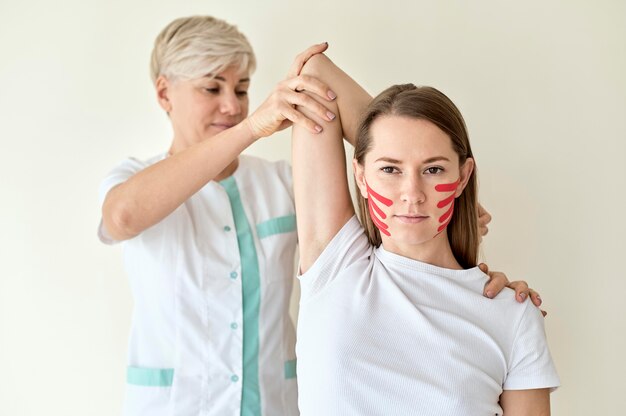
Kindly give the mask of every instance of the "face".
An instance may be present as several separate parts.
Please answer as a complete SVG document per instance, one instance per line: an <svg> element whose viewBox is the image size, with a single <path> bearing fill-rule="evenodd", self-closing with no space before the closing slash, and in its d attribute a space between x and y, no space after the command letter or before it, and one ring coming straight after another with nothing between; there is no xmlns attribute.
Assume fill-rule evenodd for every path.
<svg viewBox="0 0 626 416"><path fill-rule="evenodd" d="M365 157L363 167L354 162L356 179L362 196L367 199L370 215L374 223L380 231L384 245L416 245L447 238L445 229L452 216L455 199L460 196L470 177L473 167L473 159L467 159L463 166L459 165L458 155L453 149L449 136L431 122L426 120L395 116L384 116L374 121L370 129L373 141L371 150Z"/></svg>
<svg viewBox="0 0 626 416"><path fill-rule="evenodd" d="M168 112L174 130L174 144L179 150L212 136L239 123L248 115L248 90L250 82L247 73L239 73L236 67L230 67L214 77L210 76L189 80L180 80L170 81L163 77L157 79L157 91L160 105Z"/></svg>

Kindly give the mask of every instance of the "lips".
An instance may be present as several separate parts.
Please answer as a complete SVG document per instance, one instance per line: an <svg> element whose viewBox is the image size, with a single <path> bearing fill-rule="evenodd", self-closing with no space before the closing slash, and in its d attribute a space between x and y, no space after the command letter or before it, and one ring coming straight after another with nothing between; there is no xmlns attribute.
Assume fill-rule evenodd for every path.
<svg viewBox="0 0 626 416"><path fill-rule="evenodd" d="M404 215L394 215L394 219L395 218L404 223L410 224L414 224L422 222L428 219L430 217L421 215L413 214L406 214Z"/></svg>

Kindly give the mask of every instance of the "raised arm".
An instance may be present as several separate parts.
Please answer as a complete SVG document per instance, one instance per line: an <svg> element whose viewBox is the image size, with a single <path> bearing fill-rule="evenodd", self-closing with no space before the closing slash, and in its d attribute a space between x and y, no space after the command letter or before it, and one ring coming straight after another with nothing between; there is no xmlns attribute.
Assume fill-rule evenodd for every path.
<svg viewBox="0 0 626 416"><path fill-rule="evenodd" d="M348 188L343 137L353 144L360 115L372 98L368 93L324 55L320 54L312 57L302 69L302 74L312 76L324 83L338 96L331 106L325 104L337 118L333 122L327 122L307 109L300 109L303 113L318 122L324 129L321 133L315 135L298 125L293 127L293 171L301 270L302 274L309 268L340 229L354 213L354 209Z"/></svg>
<svg viewBox="0 0 626 416"><path fill-rule="evenodd" d="M305 89L318 97L320 102L333 100L328 95L328 87L314 78L295 74L280 82L265 102L251 115L235 126L203 140L139 172L124 182L111 189L106 196L102 209L102 216L104 228L113 239L118 241L132 238L163 219L220 173L237 158L239 154L257 139L265 137L294 123L313 134L317 133L317 124L294 108L296 105L319 117L325 117L327 110L322 104L294 91L300 89ZM322 44L311 47L298 56L293 66L300 69L310 57L325 50L328 45Z"/></svg>

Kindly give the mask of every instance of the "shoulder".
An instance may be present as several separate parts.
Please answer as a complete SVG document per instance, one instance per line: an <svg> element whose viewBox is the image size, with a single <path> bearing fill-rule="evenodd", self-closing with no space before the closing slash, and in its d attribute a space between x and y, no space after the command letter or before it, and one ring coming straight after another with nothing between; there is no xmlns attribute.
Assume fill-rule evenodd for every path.
<svg viewBox="0 0 626 416"><path fill-rule="evenodd" d="M368 270L375 259L372 255L373 247L369 242L359 221L356 216L352 216L332 239L305 273L299 274L303 300L318 292L334 280L341 279L347 269L351 268L351 273L355 272L353 265L360 264L356 268L362 270Z"/></svg>
<svg viewBox="0 0 626 416"><path fill-rule="evenodd" d="M533 305L529 299L522 305L523 309L521 318L515 329L515 336L508 361L507 377L503 386L504 390L519 390L545 388L556 388L561 384L549 350L544 324L544 319L539 309Z"/></svg>
<svg viewBox="0 0 626 416"><path fill-rule="evenodd" d="M116 186L124 182L137 173L151 165L161 160L165 157L165 154L160 154L146 160L142 160L133 157L129 157L120 162L112 169L108 173L101 182L98 192L100 202L103 203L107 193Z"/></svg>

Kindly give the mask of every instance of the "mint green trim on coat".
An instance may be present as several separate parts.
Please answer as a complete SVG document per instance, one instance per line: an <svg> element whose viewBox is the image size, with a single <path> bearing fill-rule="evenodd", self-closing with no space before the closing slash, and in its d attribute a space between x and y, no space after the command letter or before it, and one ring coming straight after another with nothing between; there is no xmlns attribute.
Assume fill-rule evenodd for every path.
<svg viewBox="0 0 626 416"><path fill-rule="evenodd" d="M286 361L284 365L284 373L285 379L291 379L296 378L296 367L297 361L298 360L294 359L292 360Z"/></svg>
<svg viewBox="0 0 626 416"><path fill-rule="evenodd" d="M220 182L228 195L231 206L240 254L241 264L242 301L243 315L243 373L240 378L242 385L241 416L261 416L261 403L259 381L259 365L258 361L259 351L259 320L261 296L259 263L253 234L242 203L240 194L235 180L232 176Z"/></svg>
<svg viewBox="0 0 626 416"><path fill-rule="evenodd" d="M169 387L173 384L174 369L144 368L128 366L127 369L127 384L150 387Z"/></svg>
<svg viewBox="0 0 626 416"><path fill-rule="evenodd" d="M257 234L260 239L276 234L291 232L296 230L296 216L293 214L275 218L265 221L261 223L256 226L257 230Z"/></svg>

